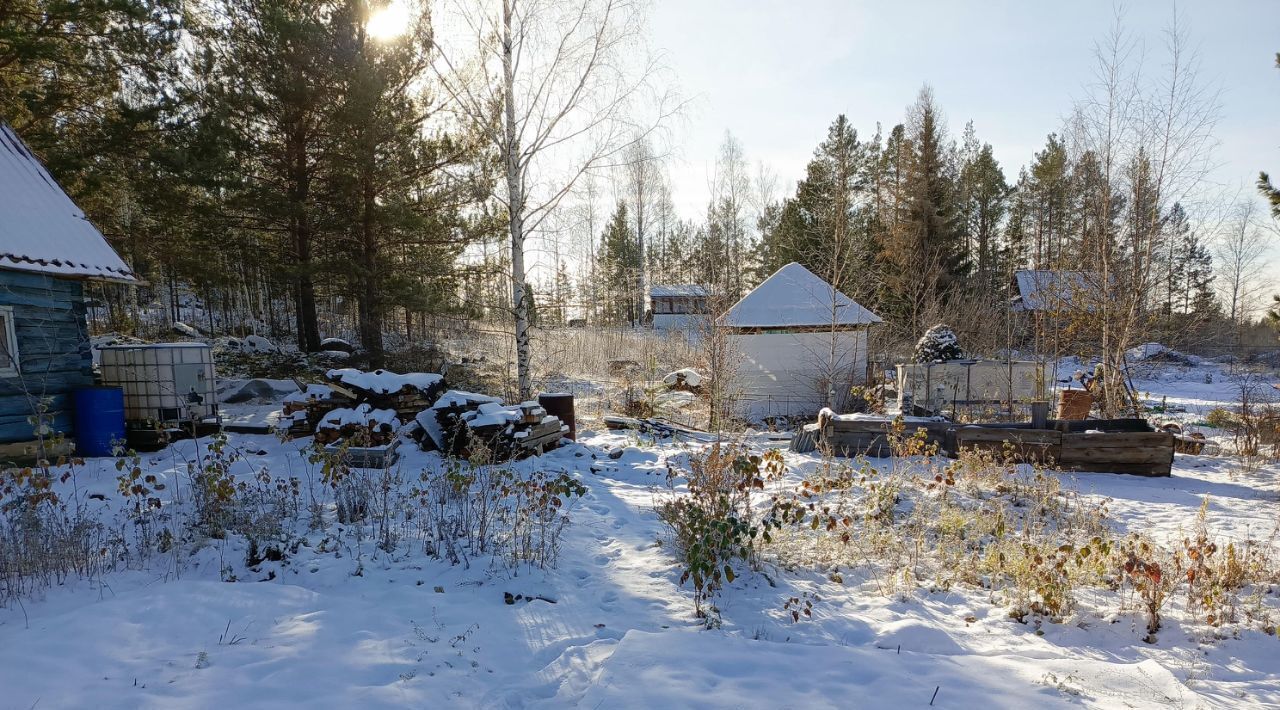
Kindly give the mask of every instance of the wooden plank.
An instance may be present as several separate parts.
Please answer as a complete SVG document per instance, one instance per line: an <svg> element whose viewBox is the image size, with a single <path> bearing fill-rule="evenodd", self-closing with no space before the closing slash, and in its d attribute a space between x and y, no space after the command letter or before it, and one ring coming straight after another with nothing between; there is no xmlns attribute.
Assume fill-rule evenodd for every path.
<svg viewBox="0 0 1280 710"><path fill-rule="evenodd" d="M1166 447L1171 450L1173 445L1173 435L1167 432L1119 432L1115 433L1062 433L1062 443L1064 450L1091 448L1131 448Z"/></svg>
<svg viewBox="0 0 1280 710"><path fill-rule="evenodd" d="M1058 445L1044 444L1015 444L1003 442L985 441L976 442L957 442L957 448L966 451L978 451L990 453L1000 458L1011 454L1016 461L1036 461L1040 462L1057 461L1061 456L1061 449Z"/></svg>
<svg viewBox="0 0 1280 710"><path fill-rule="evenodd" d="M1058 420L1054 419L1050 420L1049 427L1063 432L1082 433L1088 430L1097 430L1105 432L1150 432L1155 431L1146 419L1123 418L1119 419Z"/></svg>
<svg viewBox="0 0 1280 710"><path fill-rule="evenodd" d="M0 283L12 288L53 289L63 289L69 287L78 287L80 282L64 279L58 279L49 274L36 272L3 270L0 274Z"/></svg>
<svg viewBox="0 0 1280 710"><path fill-rule="evenodd" d="M32 412L31 402L24 396L6 396L0 397L0 416L9 416L16 415L29 416ZM69 407L69 396L63 392L51 396L51 409L57 410ZM40 399L39 395L35 395L36 400Z"/></svg>
<svg viewBox="0 0 1280 710"><path fill-rule="evenodd" d="M548 445L557 443L562 437L558 431L543 435L539 437L531 437L520 441L519 446L524 449L533 450L539 447L550 448Z"/></svg>
<svg viewBox="0 0 1280 710"><path fill-rule="evenodd" d="M1164 463L1133 464L1129 463L1079 463L1069 465L1060 463L1059 470L1067 471L1111 473L1137 475L1155 477L1166 477L1171 475L1171 461Z"/></svg>
<svg viewBox="0 0 1280 710"><path fill-rule="evenodd" d="M876 444L888 445L888 436L881 434L871 434L836 434L832 436L825 437L825 441L831 445L850 446L870 446Z"/></svg>
<svg viewBox="0 0 1280 710"><path fill-rule="evenodd" d="M1016 444L1050 445L1055 446L1062 444L1062 432L1050 430L1042 430L964 427L959 427L954 430L957 444L962 444L976 442L994 442L999 443L1007 441Z"/></svg>
<svg viewBox="0 0 1280 710"><path fill-rule="evenodd" d="M1059 461L1066 465L1073 465L1079 463L1098 464L1113 463L1136 464L1151 464L1172 462L1174 453L1172 446L1165 448L1145 447L1097 449L1078 448L1074 449L1063 449Z"/></svg>

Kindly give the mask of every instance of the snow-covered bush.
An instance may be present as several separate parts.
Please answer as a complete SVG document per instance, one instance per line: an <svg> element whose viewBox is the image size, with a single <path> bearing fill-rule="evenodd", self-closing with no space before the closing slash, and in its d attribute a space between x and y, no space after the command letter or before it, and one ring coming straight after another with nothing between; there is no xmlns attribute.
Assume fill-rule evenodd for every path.
<svg viewBox="0 0 1280 710"><path fill-rule="evenodd" d="M923 364L956 360L964 357L955 333L948 325L938 324L928 329L916 345L914 356L917 363Z"/></svg>

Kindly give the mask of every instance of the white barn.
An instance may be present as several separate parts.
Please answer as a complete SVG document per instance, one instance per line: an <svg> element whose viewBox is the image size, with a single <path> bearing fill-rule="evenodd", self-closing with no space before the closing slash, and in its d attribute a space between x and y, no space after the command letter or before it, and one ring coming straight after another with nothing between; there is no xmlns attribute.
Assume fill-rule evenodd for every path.
<svg viewBox="0 0 1280 710"><path fill-rule="evenodd" d="M848 409L851 387L865 380L869 328L883 320L801 265L793 262L782 267L727 311L715 324L728 336L729 349L736 362L733 387L742 414L750 418L811 415L830 402L838 410Z"/></svg>

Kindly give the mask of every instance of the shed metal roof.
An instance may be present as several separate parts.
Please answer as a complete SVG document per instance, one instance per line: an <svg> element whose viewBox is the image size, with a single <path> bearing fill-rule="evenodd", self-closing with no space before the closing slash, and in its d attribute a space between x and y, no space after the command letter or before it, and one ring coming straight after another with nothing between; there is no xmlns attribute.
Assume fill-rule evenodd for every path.
<svg viewBox="0 0 1280 710"><path fill-rule="evenodd" d="M1086 271L1020 270L1014 273L1019 296L1014 299L1013 308L1019 311L1041 311L1076 309L1093 310L1100 292L1101 279L1097 273Z"/></svg>
<svg viewBox="0 0 1280 710"><path fill-rule="evenodd" d="M705 297L710 295L709 290L704 286L697 284L674 284L670 285L655 285L650 288L650 297Z"/></svg>
<svg viewBox="0 0 1280 710"><path fill-rule="evenodd" d="M741 328L776 328L869 325L882 322L881 318L836 289L799 263L792 262L781 268L740 300L718 321L719 325Z"/></svg>
<svg viewBox="0 0 1280 710"><path fill-rule="evenodd" d="M136 281L136 276L52 177L43 165L7 124L0 122L0 269L45 273L66 278L88 278L118 281Z"/></svg>

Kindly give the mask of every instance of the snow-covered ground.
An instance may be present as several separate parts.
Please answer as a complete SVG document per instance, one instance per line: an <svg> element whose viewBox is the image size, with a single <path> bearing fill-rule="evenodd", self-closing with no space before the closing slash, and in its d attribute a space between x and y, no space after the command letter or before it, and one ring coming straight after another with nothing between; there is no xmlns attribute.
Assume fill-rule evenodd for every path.
<svg viewBox="0 0 1280 710"><path fill-rule="evenodd" d="M567 707L600 708L703 707L1280 707L1280 639L1247 625L1219 638L1171 613L1155 644L1145 643L1141 614L1073 615L1061 623L1018 623L989 590L959 588L882 591L874 580L852 573L836 580L825 570L773 566L739 576L714 600L723 623L710 631L693 615L692 591L684 585L654 505L666 490L667 465L682 463L695 443L642 441L629 434L580 432L580 443L516 465L519 470L565 471L588 488L566 506L569 519L555 568L544 570L475 556L462 565L434 559L410 543L384 553L371 540L334 542L326 530L297 531L308 542L283 561L246 566L244 539L212 540L193 553L158 555L145 568L114 572L94 582L74 579L0 611L0 708L431 707ZM1179 455L1171 479L1102 474L1063 475L1064 484L1105 505L1119 530L1178 540L1190 529L1206 496L1212 530L1226 537L1268 539L1280 518L1280 467L1273 464L1244 476L1227 458ZM227 448L244 455L236 470L248 476L250 463L278 475L305 477L308 440L282 442L271 436L232 434ZM1141 380L1139 390L1192 410L1229 402L1235 393L1219 383L1206 383L1206 366ZM96 459L76 474L76 494L109 518L120 508L114 460ZM143 470L180 484L199 444L187 441L143 458ZM399 469L440 471L441 459L405 443ZM794 484L821 463L813 456L787 453L787 484ZM794 621L783 605L792 597L813 601L812 618Z"/></svg>

